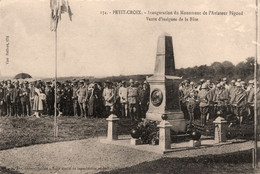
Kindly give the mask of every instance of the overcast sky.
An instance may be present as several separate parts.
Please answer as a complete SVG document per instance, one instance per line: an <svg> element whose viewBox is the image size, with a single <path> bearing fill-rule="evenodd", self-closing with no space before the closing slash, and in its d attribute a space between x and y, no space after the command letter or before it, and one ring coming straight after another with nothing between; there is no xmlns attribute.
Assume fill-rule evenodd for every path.
<svg viewBox="0 0 260 174"><path fill-rule="evenodd" d="M192 67L196 65L209 65L215 61L221 62L228 60L236 64L241 61L243 61L248 57L255 56L255 46L253 42L255 39L255 0L198 0L194 1L186 0L166 0L162 1L154 0L116 0L112 1L92 0L69 0L73 14L71 23L67 14L63 14L58 30L58 76L101 76L125 74L132 74L153 73L154 66L156 55L157 37L165 32L169 33L172 37L175 57L176 68ZM50 32L50 11L49 0L0 0L0 75L5 76L12 76L20 72L26 72L30 74L34 77L54 77L54 48L55 44L54 39L54 32ZM198 16L199 21L195 22L151 22L146 20L146 17L161 17L153 15L100 15L100 11L125 10L142 10L142 12L153 11L178 11L182 10L187 11L243 11L243 16ZM6 36L9 36L9 56L5 56L7 45ZM6 64L6 57L9 57L9 65ZM167 16L163 15L163 17L175 17L179 18L181 16Z"/></svg>

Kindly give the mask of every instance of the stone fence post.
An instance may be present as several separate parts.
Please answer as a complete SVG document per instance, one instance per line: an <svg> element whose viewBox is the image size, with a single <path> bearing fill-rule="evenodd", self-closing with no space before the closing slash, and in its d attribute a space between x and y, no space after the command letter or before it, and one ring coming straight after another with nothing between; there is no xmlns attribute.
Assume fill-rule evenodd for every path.
<svg viewBox="0 0 260 174"><path fill-rule="evenodd" d="M118 140L118 123L119 119L116 115L112 114L106 119L108 121L108 125L107 138L108 141Z"/></svg>
<svg viewBox="0 0 260 174"><path fill-rule="evenodd" d="M163 121L162 120L158 126L159 128L159 148L164 151L165 150L170 149L171 147L171 134L170 130L172 126L168 121L164 120Z"/></svg>
<svg viewBox="0 0 260 174"><path fill-rule="evenodd" d="M227 126L227 122L224 118L219 116L219 117L216 118L214 122L213 120L213 122L215 126L215 132L214 137L215 143L217 143L226 142L226 138Z"/></svg>

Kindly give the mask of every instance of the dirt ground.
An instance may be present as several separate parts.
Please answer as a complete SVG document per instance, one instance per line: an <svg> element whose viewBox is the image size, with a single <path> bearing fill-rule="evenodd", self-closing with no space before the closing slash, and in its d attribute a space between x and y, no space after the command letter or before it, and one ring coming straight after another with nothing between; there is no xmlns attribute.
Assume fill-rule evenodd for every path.
<svg viewBox="0 0 260 174"><path fill-rule="evenodd" d="M164 155L161 155L145 151L142 151L125 147L100 143L99 138L91 138L87 139L36 145L31 146L0 151L0 166L3 166L10 170L18 171L22 173L95 173L99 172L124 173L173 173L177 171L181 171L181 173L187 173L195 170L197 174L201 171L215 173L220 171L227 172L231 170L237 173L246 172L252 172L250 152L249 148L252 148L252 142L246 142L238 144L232 144L224 146L217 146L205 149L196 149L176 152ZM233 153L236 152L236 153L227 158L228 154L221 157L221 154ZM237 153L237 151L241 151L243 153ZM212 155L217 155L216 157Z"/></svg>

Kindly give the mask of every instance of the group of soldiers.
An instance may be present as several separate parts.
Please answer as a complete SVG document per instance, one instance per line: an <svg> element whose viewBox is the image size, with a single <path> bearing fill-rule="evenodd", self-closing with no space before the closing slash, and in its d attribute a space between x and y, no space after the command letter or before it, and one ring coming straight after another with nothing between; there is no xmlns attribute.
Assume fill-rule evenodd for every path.
<svg viewBox="0 0 260 174"><path fill-rule="evenodd" d="M122 81L116 82L107 81L103 83L101 82L91 82L87 79L78 80L74 79L71 81L68 80L62 83L57 81L56 106L56 111L58 116L64 115L65 116L100 117L106 117L112 112L121 117L128 117L134 120L135 119L143 118L148 109L149 101L149 85L145 80L142 84L136 81L134 82L131 78L129 82ZM36 111L43 115L54 115L55 93L55 85L54 81L47 81L45 82L40 80L33 82L23 82L7 80L0 83L0 114L10 116L26 116L33 115L35 111L33 108L36 93L35 89L40 90L40 96L43 107L42 109Z"/></svg>
<svg viewBox="0 0 260 174"><path fill-rule="evenodd" d="M181 108L184 113L185 118L190 120L190 125L194 120L195 117L200 118L200 122L203 127L210 118L215 118L220 113L222 117L229 121L229 120L236 119L239 124L241 125L246 117L249 120L253 118L253 114L254 108L253 104L254 100L254 81L250 80L246 83L240 79L235 80L231 80L230 83L227 81L227 77L219 80L214 83L212 81L208 80L201 79L197 84L189 80L184 80L180 85L179 92L180 90L180 102Z"/></svg>

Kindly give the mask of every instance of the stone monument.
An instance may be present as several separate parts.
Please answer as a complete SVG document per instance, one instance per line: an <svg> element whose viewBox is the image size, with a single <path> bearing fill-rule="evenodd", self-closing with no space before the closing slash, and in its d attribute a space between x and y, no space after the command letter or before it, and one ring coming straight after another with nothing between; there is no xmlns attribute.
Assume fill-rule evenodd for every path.
<svg viewBox="0 0 260 174"><path fill-rule="evenodd" d="M179 98L179 89L180 77L174 76L175 72L175 65L172 39L173 38L169 35L165 33L158 37L156 60L155 65L154 72L153 76L146 78L150 85L150 102L149 109L146 115L146 118L152 120L162 121L161 115L166 114L168 117L167 121L169 121L172 126L171 129L177 132L186 132L186 124L183 113L180 109Z"/></svg>

